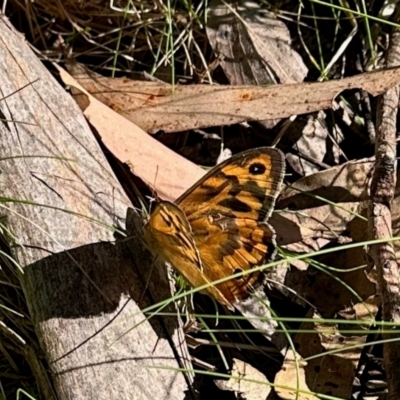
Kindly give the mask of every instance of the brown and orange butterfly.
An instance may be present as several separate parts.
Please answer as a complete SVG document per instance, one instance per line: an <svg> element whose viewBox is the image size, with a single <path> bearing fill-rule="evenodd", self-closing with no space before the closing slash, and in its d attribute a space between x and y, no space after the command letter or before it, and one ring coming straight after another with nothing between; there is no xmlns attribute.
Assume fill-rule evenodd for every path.
<svg viewBox="0 0 400 400"><path fill-rule="evenodd" d="M275 254L275 232L267 221L273 210L275 201L279 193L285 170L284 155L277 149L263 147L245 151L230 158L212 169L174 203L163 201L157 204L144 227L144 235L149 248L154 254L177 269L193 287L198 287L266 263L272 260ZM207 287L202 291L231 309L232 304L248 297L259 280L261 273L257 271Z"/></svg>

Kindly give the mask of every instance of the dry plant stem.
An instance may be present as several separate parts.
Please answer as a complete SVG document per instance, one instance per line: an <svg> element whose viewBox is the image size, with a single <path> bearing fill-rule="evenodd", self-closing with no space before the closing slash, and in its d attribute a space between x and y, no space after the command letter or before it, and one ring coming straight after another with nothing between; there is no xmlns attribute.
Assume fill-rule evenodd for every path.
<svg viewBox="0 0 400 400"><path fill-rule="evenodd" d="M395 87L387 91L379 100L377 112L377 126L375 151L376 159L376 165L371 185L371 199L369 209L369 232L372 240L392 237L391 202L393 198L396 185L396 121L399 96L399 88ZM400 309L399 270L392 243L383 243L378 245L371 246L369 255L371 255L377 270L379 290L382 301L382 320L400 323ZM384 344L384 363L387 376L389 394L387 399L400 399L400 341ZM394 31L391 37L391 43L387 56L387 67L399 66L400 31ZM385 338L392 339L394 335L384 334Z"/></svg>
<svg viewBox="0 0 400 400"><path fill-rule="evenodd" d="M129 257L125 242L115 240L110 226L123 225L129 202L109 166L84 117L72 99L48 72L6 18L2 16L0 23L0 106L2 121L0 125L0 192L3 198L0 204L0 214L6 216L8 228L19 241L12 246L12 254L23 269L20 279L38 339L37 343L28 343L30 351L22 348L34 374L43 399L121 399L125 398L146 399L184 399L187 386L182 374L176 371L179 366L166 337L170 335L178 344L176 320L165 320L167 327L162 327L155 318L150 321L146 321L118 340L123 333L145 319L137 304L143 290L134 266L148 262L135 253L135 258Z"/></svg>

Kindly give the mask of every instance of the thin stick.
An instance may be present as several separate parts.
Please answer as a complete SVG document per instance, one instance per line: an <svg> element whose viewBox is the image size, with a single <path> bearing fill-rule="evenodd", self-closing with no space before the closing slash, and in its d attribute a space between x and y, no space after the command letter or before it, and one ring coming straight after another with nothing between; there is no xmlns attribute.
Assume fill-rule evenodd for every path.
<svg viewBox="0 0 400 400"><path fill-rule="evenodd" d="M376 142L375 146L376 164L371 184L371 198L369 208L369 234L371 239L383 238L392 236L391 202L394 196L396 184L396 121L399 97L399 87L394 87L380 97L377 109L377 119ZM392 242L371 246L369 253L376 267L378 278L378 292L382 300L382 320L400 323L400 309L399 268ZM387 400L400 399L400 341L388 341L384 346L384 363L387 376L389 394ZM400 29L395 29L392 33L386 61L388 67L399 66L400 44ZM397 5L395 21L400 21L400 6ZM385 333L384 338L393 340L394 335Z"/></svg>

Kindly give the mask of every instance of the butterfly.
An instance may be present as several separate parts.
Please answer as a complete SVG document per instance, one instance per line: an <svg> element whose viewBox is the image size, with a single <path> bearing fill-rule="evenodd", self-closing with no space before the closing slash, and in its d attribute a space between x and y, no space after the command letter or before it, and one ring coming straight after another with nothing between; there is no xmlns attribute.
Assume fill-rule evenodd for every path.
<svg viewBox="0 0 400 400"><path fill-rule="evenodd" d="M171 265L195 288L269 262L274 258L276 250L275 233L267 221L274 208L275 201L280 191L285 169L284 155L280 150L267 147L261 147L242 152L226 160L212 169L173 203L168 201L162 201L157 203L143 228L147 245L153 254ZM255 271L217 284L212 284L201 291L232 310L233 304L247 298L257 285L263 275L259 271Z"/></svg>

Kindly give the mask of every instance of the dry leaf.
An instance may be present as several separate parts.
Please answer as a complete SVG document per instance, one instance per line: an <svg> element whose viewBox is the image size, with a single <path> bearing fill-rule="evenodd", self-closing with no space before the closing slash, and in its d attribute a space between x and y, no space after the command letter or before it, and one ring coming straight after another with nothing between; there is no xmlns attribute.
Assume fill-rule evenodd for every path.
<svg viewBox="0 0 400 400"><path fill-rule="evenodd" d="M297 350L305 359L328 351L340 350L338 352L309 360L305 369L306 379L312 391L346 399L351 397L353 383L355 372L362 350L367 338L367 334L345 334L345 330L357 330L370 327L370 322L376 315L378 311L380 300L375 296L371 296L363 302L349 308L344 312L349 320L363 320L367 323L358 325L348 325L342 324L343 334L336 324L304 323L301 325L300 330L310 330L314 329L315 333L297 333L293 339ZM321 317L311 311L308 317L319 318ZM359 347L351 348L358 345Z"/></svg>
<svg viewBox="0 0 400 400"><path fill-rule="evenodd" d="M298 295L288 294L293 301L304 306L305 304L301 297L305 297L308 301L325 315L331 315L335 313L357 301L357 297L353 294L351 290L345 287L346 284L363 299L368 297L376 293L376 288L370 281L367 274L371 268L366 266L365 257L365 251L362 246L359 247L323 255L319 257L318 261L323 264L338 271L336 273L330 270L326 273L311 266L307 270L294 268L288 269L287 267L283 270L284 276L280 276L280 279L284 279L280 283L292 289Z"/></svg>
<svg viewBox="0 0 400 400"><path fill-rule="evenodd" d="M231 391L235 392L237 398L241 400L265 400L269 394L271 390L269 383L264 374L261 373L250 365L240 360L234 358L231 377L228 381L222 380L215 380L215 384L222 390Z"/></svg>
<svg viewBox="0 0 400 400"><path fill-rule="evenodd" d="M296 151L296 154L288 153L286 158L289 165L301 176L307 176L319 172L320 168L327 153L327 142L329 131L325 123L326 115L324 111L321 111L316 114L307 115L307 122L304 127L304 121L297 120L290 126L290 131L297 138L301 132L300 138L294 140L296 141L293 147ZM289 134L289 142L290 140L290 132Z"/></svg>
<svg viewBox="0 0 400 400"><path fill-rule="evenodd" d="M264 86L225 86L209 85L171 86L154 82L133 81L128 79L105 78L95 74L82 73L82 68L75 67L75 71L71 72L78 83L99 100L149 133L161 130L171 132L215 126L229 125L245 121L258 121L268 119L277 119L331 108L332 100L345 89L361 88L373 95L377 95L400 83L400 68L377 71L335 81Z"/></svg>
<svg viewBox="0 0 400 400"><path fill-rule="evenodd" d="M280 83L287 83L302 82L308 71L301 58L290 46L290 35L289 31L283 22L277 19L275 14L262 8L260 4L247 0L242 0L228 3L223 0L213 0L209 7L207 22L207 34L211 45L231 85L266 85ZM259 121L265 128L270 129L280 120L267 120Z"/></svg>
<svg viewBox="0 0 400 400"><path fill-rule="evenodd" d="M299 54L290 47L290 34L285 24L276 18L275 14L262 8L260 4L249 0L242 0L229 4L222 0L214 0L210 3L207 21L207 34L211 45L216 55L221 59L220 64L228 78L229 82L234 85L252 84L259 85L278 83L275 78L276 75L281 83L302 82L308 71Z"/></svg>
<svg viewBox="0 0 400 400"><path fill-rule="evenodd" d="M367 205L369 181L369 174L374 165L369 159L349 163L303 178L291 186L284 189L277 203L277 208L289 208L271 216L270 221L277 231L279 244L296 253L309 253L320 249L333 241L337 243L358 242L367 240ZM331 274L320 271L302 262L291 264L299 268L288 268L286 264L279 265L269 276L271 285L297 303L303 306L307 305L304 298L314 305L322 315L334 315L345 308L352 307L354 303L359 301L354 294L355 291L361 299L366 299L376 293L376 288L369 276L371 266L366 265L364 247L360 247L323 255L318 258L319 262L335 269L340 272L329 271L338 277L332 278ZM286 230L289 219L296 229ZM400 221L400 212L397 219L394 206L394 221ZM296 236L301 239L296 242ZM393 201L395 205L398 198Z"/></svg>
<svg viewBox="0 0 400 400"><path fill-rule="evenodd" d="M279 199L279 205L283 208L289 207L290 209L301 210L326 204L322 199L329 199L330 202L338 203L360 201L368 200L368 196L369 176L375 163L370 158L348 162L300 179L295 183L283 190Z"/></svg>
<svg viewBox="0 0 400 400"><path fill-rule="evenodd" d="M312 394L307 385L304 368L307 364L298 353L294 354L293 350L289 349L285 357L284 363L281 369L276 375L274 383L276 386L274 387L277 394L281 399L288 400L318 400L318 397Z"/></svg>
<svg viewBox="0 0 400 400"><path fill-rule="evenodd" d="M366 325L361 324L356 326L358 327L355 329L361 329L361 327L369 328L371 325L371 319L375 317L381 304L379 296L375 295L368 298L363 302L355 304L354 306L350 307L338 312L338 315L347 320L362 321L366 321Z"/></svg>
<svg viewBox="0 0 400 400"><path fill-rule="evenodd" d="M348 237L354 240L364 240L357 232L365 233L365 221L357 216L363 216L365 206L363 202L368 200L369 175L374 163L369 159L353 161L310 175L283 189L276 205L276 209L285 211L273 215L270 221L278 233L277 242L282 246L286 246L289 250L299 253L304 253L318 250L332 240L346 242ZM347 237L340 236L346 231ZM291 227L288 221L292 221Z"/></svg>

